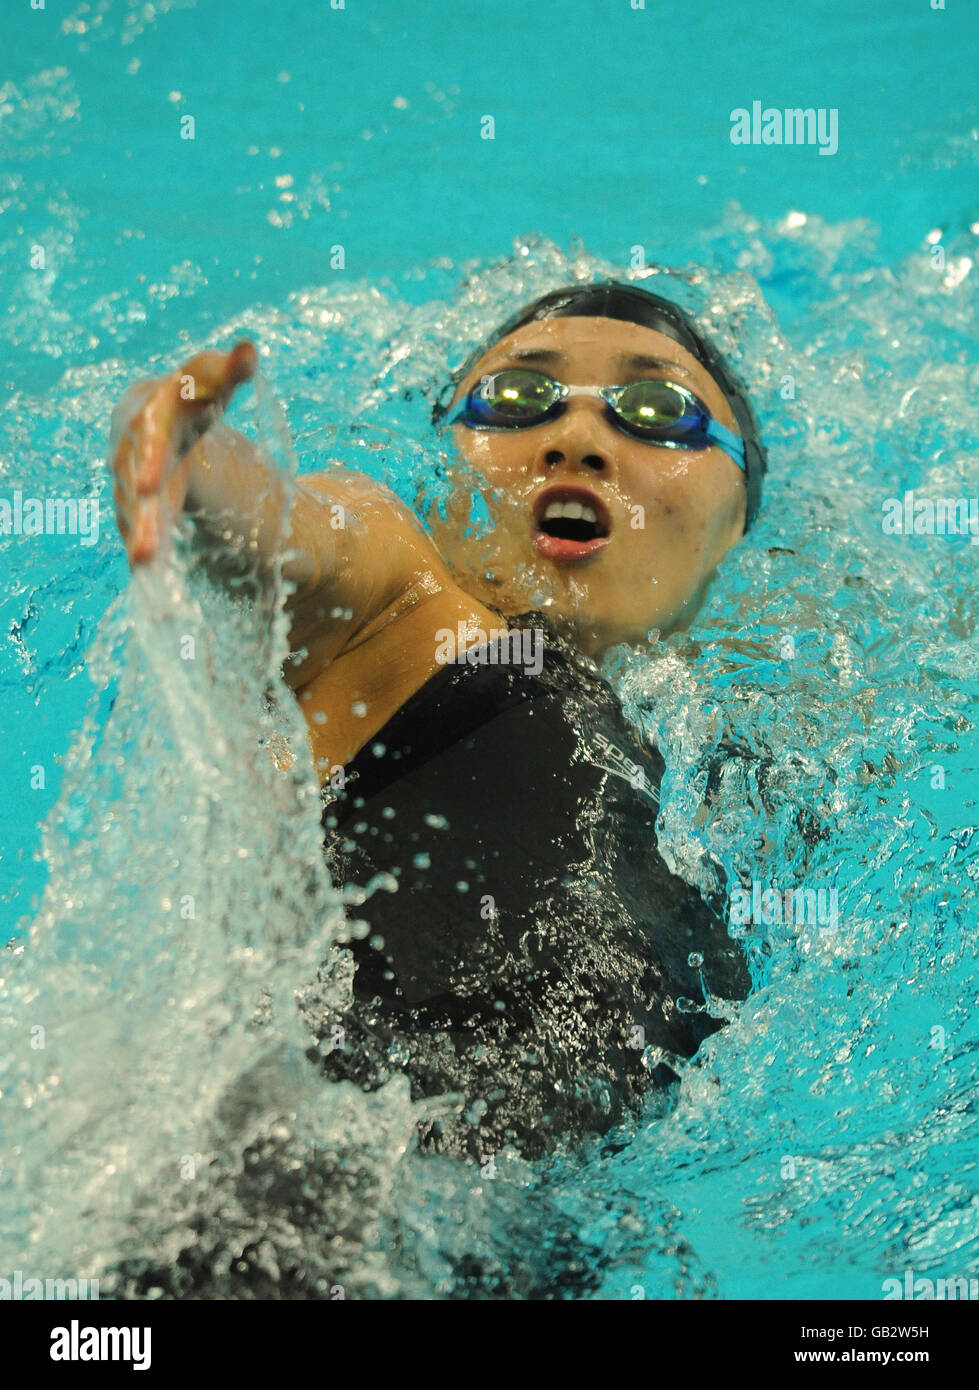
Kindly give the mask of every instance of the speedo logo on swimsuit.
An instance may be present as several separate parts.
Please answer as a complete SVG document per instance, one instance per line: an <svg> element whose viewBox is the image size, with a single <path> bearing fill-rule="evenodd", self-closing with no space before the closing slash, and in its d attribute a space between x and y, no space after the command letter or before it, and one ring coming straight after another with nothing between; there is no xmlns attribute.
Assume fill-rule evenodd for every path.
<svg viewBox="0 0 979 1390"><path fill-rule="evenodd" d="M528 674L540 675L543 664L544 631L537 627L486 630L469 627L460 620L455 631L446 628L437 630L435 634L436 645L435 658L439 664L461 664L518 665L524 667Z"/></svg>
<svg viewBox="0 0 979 1390"><path fill-rule="evenodd" d="M599 732L591 734L591 741L598 754L593 760L596 765L628 781L635 790L643 792L659 806L658 794L649 781L641 765L628 758L623 751ZM605 758L604 762L599 762L598 757Z"/></svg>

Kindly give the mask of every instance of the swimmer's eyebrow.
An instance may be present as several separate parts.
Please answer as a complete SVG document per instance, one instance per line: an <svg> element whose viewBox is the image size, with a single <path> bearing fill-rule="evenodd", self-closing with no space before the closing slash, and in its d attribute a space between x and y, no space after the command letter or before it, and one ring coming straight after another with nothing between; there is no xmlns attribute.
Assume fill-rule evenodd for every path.
<svg viewBox="0 0 979 1390"><path fill-rule="evenodd" d="M617 369L636 370L665 370L685 376L689 379L695 380L694 374L678 362L659 358L643 354L623 353L616 358Z"/></svg>
<svg viewBox="0 0 979 1390"><path fill-rule="evenodd" d="M537 362L541 364L564 364L567 360L567 354L556 350L538 349L517 349L506 355L515 360Z"/></svg>
<svg viewBox="0 0 979 1390"><path fill-rule="evenodd" d="M678 362L647 355L626 352L618 355L614 360L617 371L664 370L682 375L691 380L696 380L693 374L684 366ZM506 355L513 360L532 362L542 365L563 365L567 363L567 354L556 350L527 348L514 350Z"/></svg>

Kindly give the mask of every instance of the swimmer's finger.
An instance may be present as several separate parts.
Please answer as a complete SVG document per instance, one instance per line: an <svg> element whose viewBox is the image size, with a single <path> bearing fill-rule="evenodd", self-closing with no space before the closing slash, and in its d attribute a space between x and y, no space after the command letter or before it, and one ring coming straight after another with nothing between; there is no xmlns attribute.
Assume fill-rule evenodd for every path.
<svg viewBox="0 0 979 1390"><path fill-rule="evenodd" d="M197 355L174 373L177 380L177 408L196 438L226 408L235 389L254 374L258 361L256 349L250 341L242 340L228 353L209 351Z"/></svg>
<svg viewBox="0 0 979 1390"><path fill-rule="evenodd" d="M117 483L114 492L116 503L116 520L125 545L128 560L131 566L148 561L155 555L159 544L159 523L158 510L153 499L133 500L126 495Z"/></svg>
<svg viewBox="0 0 979 1390"><path fill-rule="evenodd" d="M254 344L243 339L228 354L214 351L202 352L167 377L138 382L128 388L113 413L110 433L109 458L113 475L117 519L131 565L153 558L165 526L183 510L192 471L188 456L196 442L222 414L236 387L253 375L259 362Z"/></svg>
<svg viewBox="0 0 979 1390"><path fill-rule="evenodd" d="M224 353L212 350L201 352L180 368L176 374L182 379L187 378L193 382L193 392L182 392L182 399L191 402L195 400L204 401L220 398L229 398L234 389L253 375L257 367L258 360L256 348L249 340L241 340L230 352Z"/></svg>
<svg viewBox="0 0 979 1390"><path fill-rule="evenodd" d="M152 485L154 474L162 483L172 476L174 453L170 437L175 413L167 402L169 379L138 382L128 389L113 414L110 435L110 462L113 475L116 518L131 568L153 559L159 548L163 522L159 498ZM172 509L179 512L187 488L184 480L182 495L172 498Z"/></svg>
<svg viewBox="0 0 979 1390"><path fill-rule="evenodd" d="M178 385L172 377L165 380L145 403L134 425L132 435L135 468L134 475L135 492L141 497L158 491L176 455L175 442L178 409L175 394Z"/></svg>
<svg viewBox="0 0 979 1390"><path fill-rule="evenodd" d="M136 474L133 419L127 419L123 411L124 424L120 424L118 414L114 417L112 439L110 443L110 464L113 477L113 492L117 525L125 543L130 564L133 560L133 537L136 530L140 503L136 493L135 478Z"/></svg>
<svg viewBox="0 0 979 1390"><path fill-rule="evenodd" d="M137 511L133 530L127 542L127 552L132 566L150 561L156 554L160 543L160 508L154 498L147 502L140 505Z"/></svg>
<svg viewBox="0 0 979 1390"><path fill-rule="evenodd" d="M128 388L112 414L107 458L112 475L128 497L135 497L135 463L137 442L136 436L139 432L143 409L146 402L160 383L154 381L141 381Z"/></svg>
<svg viewBox="0 0 979 1390"><path fill-rule="evenodd" d="M167 382L158 380L138 382L126 392L113 414L110 435L110 461L113 474L117 521L125 542L131 564L135 556L148 559L155 548L156 527L149 524L142 510L147 496L153 489L140 487L140 474L158 472L162 478L167 470L171 451L168 440L160 438L159 431L168 428L151 406L158 402ZM155 448L157 461L147 470L144 462Z"/></svg>
<svg viewBox="0 0 979 1390"><path fill-rule="evenodd" d="M253 375L258 361L256 349L251 342L244 340L228 353L209 351L199 354L174 372L146 402L143 409L144 426L137 453L136 490L143 495L158 491L170 475L177 462L191 450L197 441L222 415L236 387Z"/></svg>

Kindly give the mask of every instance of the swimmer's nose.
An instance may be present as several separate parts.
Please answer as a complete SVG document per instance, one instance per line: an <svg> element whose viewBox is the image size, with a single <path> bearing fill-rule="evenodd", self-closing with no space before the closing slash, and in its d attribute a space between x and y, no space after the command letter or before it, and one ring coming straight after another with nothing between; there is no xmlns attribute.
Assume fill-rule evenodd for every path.
<svg viewBox="0 0 979 1390"><path fill-rule="evenodd" d="M607 426L601 416L590 411L588 407L596 403L581 401L581 410L567 409L549 425L548 434L541 440L537 472L553 477L554 470L566 464L568 474L581 470L591 475L599 474L611 477L616 471L614 451L606 446L608 438Z"/></svg>
<svg viewBox="0 0 979 1390"><path fill-rule="evenodd" d="M579 461L582 466L596 472L604 472L609 470L609 463L603 455L596 453L582 454ZM545 463L550 467L555 467L567 461L568 455L560 450L552 449L545 454Z"/></svg>

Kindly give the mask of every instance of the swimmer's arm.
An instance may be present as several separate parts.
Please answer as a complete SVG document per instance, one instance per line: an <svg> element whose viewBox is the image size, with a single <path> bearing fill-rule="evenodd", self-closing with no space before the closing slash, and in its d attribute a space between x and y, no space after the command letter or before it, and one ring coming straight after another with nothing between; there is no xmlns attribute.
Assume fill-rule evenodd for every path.
<svg viewBox="0 0 979 1390"><path fill-rule="evenodd" d="M357 633L395 602L416 575L426 547L433 567L441 566L438 556L414 515L387 487L364 475L339 467L299 478L292 487L291 508L287 514L288 482L248 437L219 424L200 439L188 457L191 468L186 507L208 546L207 566L225 582L244 567L267 568L281 558L283 576L291 590L285 604L289 617L292 658L284 672L290 685L302 685L352 642Z"/></svg>
<svg viewBox="0 0 979 1390"><path fill-rule="evenodd" d="M296 488L299 507L294 507L290 546L307 561L291 561L298 586L286 606L291 618L290 641L294 657L283 673L288 684L297 690L318 675L334 658L366 639L377 628L386 624L420 599L453 587L450 571L415 514L385 484L342 467L301 477ZM325 531L330 531L330 559L323 564L322 543Z"/></svg>
<svg viewBox="0 0 979 1390"><path fill-rule="evenodd" d="M272 563L278 555L286 523L284 512L288 482L249 438L222 424L211 427L189 452L186 459L189 471L184 509L193 520L199 537L214 546L215 552L223 548L263 567Z"/></svg>
<svg viewBox="0 0 979 1390"><path fill-rule="evenodd" d="M218 581L242 593L280 566L287 583L293 657L285 675L296 686L316 676L323 666L399 614L412 595L431 594L451 584L446 567L415 515L383 484L339 466L292 483L249 439L219 422L237 386L254 374L258 354L246 339L228 353L205 351L165 377L133 384L113 411L108 452L118 523L133 570L154 560L169 529L186 510L193 518L203 563Z"/></svg>

